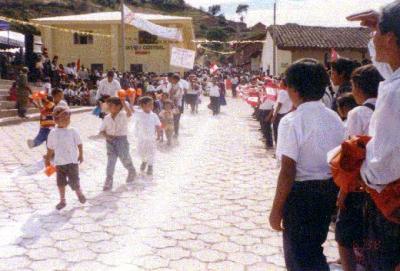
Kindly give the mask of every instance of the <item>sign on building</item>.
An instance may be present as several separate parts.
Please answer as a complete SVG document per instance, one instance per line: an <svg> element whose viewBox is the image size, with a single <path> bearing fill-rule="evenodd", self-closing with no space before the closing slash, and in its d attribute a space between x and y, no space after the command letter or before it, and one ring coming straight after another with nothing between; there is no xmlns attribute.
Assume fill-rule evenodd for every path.
<svg viewBox="0 0 400 271"><path fill-rule="evenodd" d="M176 67L184 68L189 70L193 69L194 64L195 60L195 56L196 52L192 50L183 49L183 48L172 47L170 65Z"/></svg>

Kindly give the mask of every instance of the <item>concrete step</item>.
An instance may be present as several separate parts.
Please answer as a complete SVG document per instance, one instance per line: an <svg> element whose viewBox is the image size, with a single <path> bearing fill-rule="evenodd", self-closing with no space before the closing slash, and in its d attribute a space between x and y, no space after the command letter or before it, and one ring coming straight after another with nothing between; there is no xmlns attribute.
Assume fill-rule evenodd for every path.
<svg viewBox="0 0 400 271"><path fill-rule="evenodd" d="M0 110L0 118L2 118L18 116L17 109L2 109L4 110ZM39 109L37 108L28 108L27 113L28 114L38 113L39 111Z"/></svg>
<svg viewBox="0 0 400 271"><path fill-rule="evenodd" d="M9 95L9 90L3 89L0 88L0 95Z"/></svg>
<svg viewBox="0 0 400 271"><path fill-rule="evenodd" d="M8 101L8 99L9 95L1 95L0 93L0 101Z"/></svg>
<svg viewBox="0 0 400 271"><path fill-rule="evenodd" d="M0 118L0 126L13 125L17 125L24 122L33 121L38 121L40 118L40 114L38 113L34 113L32 114L28 114L29 119L22 119L17 116L8 117L2 118ZM95 108L93 107L72 107L71 109L71 113L74 114L88 112L92 111Z"/></svg>
<svg viewBox="0 0 400 271"><path fill-rule="evenodd" d="M15 109L16 107L16 102L14 101L0 101L0 110L9 109Z"/></svg>

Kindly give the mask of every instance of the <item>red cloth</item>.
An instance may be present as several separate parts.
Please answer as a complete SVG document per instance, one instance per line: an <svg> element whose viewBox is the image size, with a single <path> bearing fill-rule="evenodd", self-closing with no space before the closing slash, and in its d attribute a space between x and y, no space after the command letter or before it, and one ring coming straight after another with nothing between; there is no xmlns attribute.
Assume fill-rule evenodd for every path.
<svg viewBox="0 0 400 271"><path fill-rule="evenodd" d="M366 156L366 146L371 138L366 136L359 136L346 141L342 145L341 151L334 157L330 163L334 181L339 188L345 193L361 191L366 191L375 203L377 207L388 220L400 224L400 179L388 184L381 193L379 193L365 184L361 177L360 172L362 164Z"/></svg>

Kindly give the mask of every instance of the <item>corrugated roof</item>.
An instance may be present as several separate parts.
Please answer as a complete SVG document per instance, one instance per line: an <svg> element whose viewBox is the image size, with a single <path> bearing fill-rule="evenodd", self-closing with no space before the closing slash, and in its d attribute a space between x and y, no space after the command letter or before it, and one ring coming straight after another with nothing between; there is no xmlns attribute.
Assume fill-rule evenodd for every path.
<svg viewBox="0 0 400 271"><path fill-rule="evenodd" d="M103 22L101 21L108 22L119 22L121 19L121 12L117 11L118 12L104 12L94 13L75 15L62 16L52 17L45 17L41 18L33 19L34 21L43 22L55 23L70 22L83 22L92 21ZM135 13L146 20L155 20L153 21L160 20L190 20L193 18L189 17L172 16L157 14L153 14Z"/></svg>
<svg viewBox="0 0 400 271"><path fill-rule="evenodd" d="M285 25L275 25L268 27L268 30L272 35L276 43L278 48L282 49L305 48L319 48L324 49L328 48L347 49L366 49L370 38L370 29L359 27L356 28L352 27L332 27L310 26L306 26L295 24L287 24Z"/></svg>

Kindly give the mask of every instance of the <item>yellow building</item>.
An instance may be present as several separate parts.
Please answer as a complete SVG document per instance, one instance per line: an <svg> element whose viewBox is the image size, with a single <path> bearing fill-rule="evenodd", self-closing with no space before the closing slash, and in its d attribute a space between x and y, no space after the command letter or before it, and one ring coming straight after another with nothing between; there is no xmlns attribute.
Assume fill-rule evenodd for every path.
<svg viewBox="0 0 400 271"><path fill-rule="evenodd" d="M112 35L112 37L106 37L94 35L82 35L58 30L54 28L45 27L41 27L41 31L43 43L47 49L50 57L57 55L60 63L64 64L77 61L79 58L81 64L89 68L105 71L112 68L122 71L151 72L164 73L181 71L181 69L170 66L170 55L172 47L178 47L195 50L195 44L191 41L195 38L191 17L182 17L153 14L140 14L143 18L161 26L178 28L182 31L183 41L179 42L163 40L138 29L130 25L125 24L126 34L126 45L125 49L126 59L125 67L123 67L122 29L121 26L121 12L102 12L89 14L43 18L33 19L34 22L59 28L73 29L79 31L92 32Z"/></svg>

